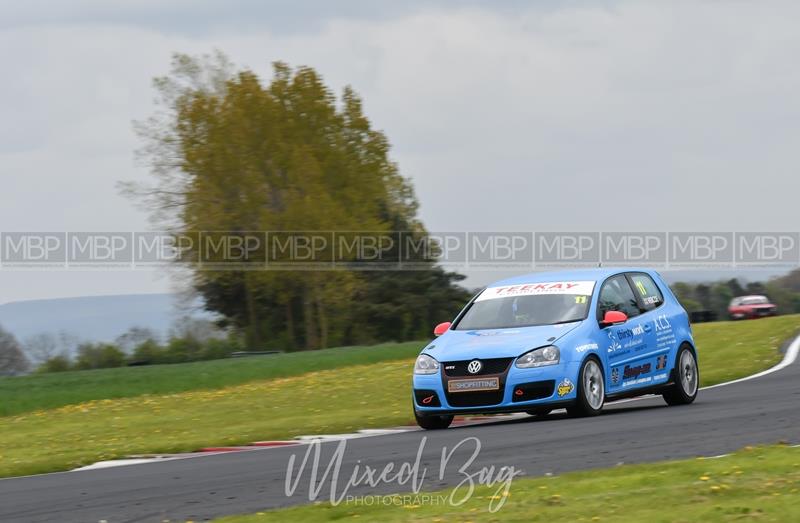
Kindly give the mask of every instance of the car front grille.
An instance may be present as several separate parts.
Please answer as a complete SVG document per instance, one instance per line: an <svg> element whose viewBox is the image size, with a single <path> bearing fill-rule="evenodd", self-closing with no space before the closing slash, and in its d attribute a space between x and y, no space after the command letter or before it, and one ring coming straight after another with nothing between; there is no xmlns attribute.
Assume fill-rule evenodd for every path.
<svg viewBox="0 0 800 523"><path fill-rule="evenodd" d="M504 394L504 383L501 382L501 388L496 391L482 391L470 392L452 393L446 392L447 401L451 407L467 407L490 406L498 404L502 402Z"/></svg>
<svg viewBox="0 0 800 523"><path fill-rule="evenodd" d="M476 407L497 405L503 401L507 374L514 358L490 358L478 360L482 363L482 368L478 373L472 374L467 371L467 366L472 360L455 361L443 363L444 372L442 376L443 386L448 404L452 407ZM487 391L449 392L448 383L451 379L478 377L486 377L496 375L499 379L499 389Z"/></svg>
<svg viewBox="0 0 800 523"><path fill-rule="evenodd" d="M451 377L460 377L479 376L501 374L506 372L510 364L514 358L500 358L478 359L482 364L482 370L476 374L472 374L467 371L467 367L470 362L475 360L468 360L448 362L444 362L443 365L445 375Z"/></svg>

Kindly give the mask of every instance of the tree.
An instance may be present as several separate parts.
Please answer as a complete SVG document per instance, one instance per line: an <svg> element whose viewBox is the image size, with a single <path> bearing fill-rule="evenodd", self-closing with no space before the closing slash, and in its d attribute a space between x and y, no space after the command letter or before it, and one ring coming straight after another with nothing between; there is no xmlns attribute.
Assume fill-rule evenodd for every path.
<svg viewBox="0 0 800 523"><path fill-rule="evenodd" d="M54 357L59 353L59 343L56 337L50 333L39 333L25 339L23 343L24 350L27 355L35 366L37 366Z"/></svg>
<svg viewBox="0 0 800 523"><path fill-rule="evenodd" d="M705 310L712 310L713 307L711 295L711 286L707 284L701 283L695 287L694 295L697 300Z"/></svg>
<svg viewBox="0 0 800 523"><path fill-rule="evenodd" d="M77 358L75 364L76 368L82 370L119 367L125 365L125 355L123 351L114 345L105 343L83 343L78 347L77 354Z"/></svg>
<svg viewBox="0 0 800 523"><path fill-rule="evenodd" d="M72 363L66 355L60 354L51 357L41 363L37 369L38 372L48 373L51 372L64 372L72 369Z"/></svg>
<svg viewBox="0 0 800 523"><path fill-rule="evenodd" d="M728 307L734 295L729 285L725 283L715 283L711 289L711 310L715 312L718 318L723 318L727 317Z"/></svg>
<svg viewBox="0 0 800 523"><path fill-rule="evenodd" d="M690 284L683 282L677 282L670 287L676 297L681 304L688 312L692 312L702 310L702 306L698 301L694 299L694 289Z"/></svg>
<svg viewBox="0 0 800 523"><path fill-rule="evenodd" d="M135 347L130 357L131 364L141 365L148 364L165 363L164 352L161 346L156 341L149 339Z"/></svg>
<svg viewBox="0 0 800 523"><path fill-rule="evenodd" d="M746 288L746 293L754 295L762 295L766 293L766 289L765 285L761 282L748 282Z"/></svg>
<svg viewBox="0 0 800 523"><path fill-rule="evenodd" d="M29 363L15 337L9 332L0 327L0 375L15 375L25 373L29 368Z"/></svg>
<svg viewBox="0 0 800 523"><path fill-rule="evenodd" d="M794 292L791 289L781 285L776 279L765 284L765 293L773 304L774 303L777 307L780 314L788 314L800 312L800 293Z"/></svg>
<svg viewBox="0 0 800 523"><path fill-rule="evenodd" d="M746 292L737 279L733 277L733 279L728 280L727 285L733 297L737 297L746 294Z"/></svg>
<svg viewBox="0 0 800 523"><path fill-rule="evenodd" d="M23 344L24 351L28 356L38 371L43 372L58 372L70 370L72 366L70 355L80 343L76 337L62 330L57 335L52 333L40 333L26 338Z"/></svg>
<svg viewBox="0 0 800 523"><path fill-rule="evenodd" d="M427 234L416 216L418 206L412 188L389 157L389 141L383 133L374 129L363 112L362 101L349 86L338 100L312 68L275 63L271 80L265 84L250 70L234 71L227 59L219 54L202 60L176 54L170 75L155 80L164 112L136 127L146 143L142 152L158 182L154 188L128 190L148 206L155 220L175 233L201 241L198 231L229 231L244 238L247 231L354 231L387 232L397 225L420 236ZM200 270L194 264L191 283L204 299L208 309L223 315L222 325L233 327L244 334L249 348L264 348L276 342L284 348L316 348L346 343L360 336L352 324L373 317L385 325L391 317L392 330L377 330L369 336L417 336L434 315L450 317L458 309L451 306L464 292L453 284L459 279L440 271L430 259L416 276L402 276L410 284L416 277L433 285L432 289L417 285L415 292L444 296L438 300L450 310L420 305L420 295L406 294L387 305L382 286L392 287L400 275L372 278L348 269L286 272L242 270ZM184 252L186 260L210 263L222 261L196 245ZM261 267L267 259L256 253L249 261ZM328 260L333 245L320 252Z"/></svg>
<svg viewBox="0 0 800 523"><path fill-rule="evenodd" d="M147 341L152 341L157 342L159 336L149 328L134 326L124 333L116 338L114 344L126 353L130 353L137 347Z"/></svg>
<svg viewBox="0 0 800 523"><path fill-rule="evenodd" d="M787 289L795 293L800 293L800 269L796 269L781 277L773 279L773 281L776 285Z"/></svg>
<svg viewBox="0 0 800 523"><path fill-rule="evenodd" d="M175 338L194 339L200 342L205 342L209 340L224 338L226 333L218 327L213 321L185 316L178 319L172 324L169 334L169 338Z"/></svg>

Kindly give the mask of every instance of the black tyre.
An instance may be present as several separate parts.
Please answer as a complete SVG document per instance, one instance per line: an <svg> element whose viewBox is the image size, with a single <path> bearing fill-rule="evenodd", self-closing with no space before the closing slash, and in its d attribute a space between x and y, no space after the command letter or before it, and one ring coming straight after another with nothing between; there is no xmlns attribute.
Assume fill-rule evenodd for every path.
<svg viewBox="0 0 800 523"><path fill-rule="evenodd" d="M696 399L698 392L700 379L697 361L693 351L688 345L682 345L676 358L676 364L672 371L672 380L673 384L662 394L664 399L668 405L673 406L691 404Z"/></svg>
<svg viewBox="0 0 800 523"><path fill-rule="evenodd" d="M415 416L417 424L422 428L426 430L439 430L448 428L455 417L451 415L433 415L427 416L421 415L415 411Z"/></svg>
<svg viewBox="0 0 800 523"><path fill-rule="evenodd" d="M578 417L598 415L601 411L605 402L604 376L603 369L598 359L591 357L585 360L581 367L579 374L579 381L577 385L577 395L576 404L567 408L568 414Z"/></svg>

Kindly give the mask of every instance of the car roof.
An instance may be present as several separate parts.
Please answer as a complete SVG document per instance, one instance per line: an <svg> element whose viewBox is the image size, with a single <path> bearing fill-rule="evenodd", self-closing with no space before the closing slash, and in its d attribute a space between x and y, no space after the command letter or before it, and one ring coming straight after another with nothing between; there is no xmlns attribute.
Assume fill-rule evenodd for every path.
<svg viewBox="0 0 800 523"><path fill-rule="evenodd" d="M594 281L598 282L604 280L609 277L622 272L644 272L650 274L653 272L644 268L626 267L609 267L607 268L575 269L569 270L539 272L522 275L498 281L487 285L487 288L511 285L516 285L530 283L541 283L559 281Z"/></svg>

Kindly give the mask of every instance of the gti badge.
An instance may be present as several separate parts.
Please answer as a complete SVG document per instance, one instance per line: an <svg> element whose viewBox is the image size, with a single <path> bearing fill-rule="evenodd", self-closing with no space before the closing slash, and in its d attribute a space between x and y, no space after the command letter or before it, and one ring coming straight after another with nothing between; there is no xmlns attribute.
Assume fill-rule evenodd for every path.
<svg viewBox="0 0 800 523"><path fill-rule="evenodd" d="M469 363L467 367L467 371L471 374L476 374L480 372L482 368L482 363L478 360L474 360Z"/></svg>

